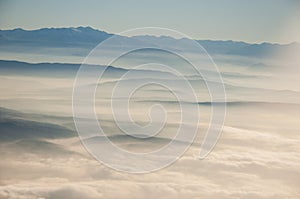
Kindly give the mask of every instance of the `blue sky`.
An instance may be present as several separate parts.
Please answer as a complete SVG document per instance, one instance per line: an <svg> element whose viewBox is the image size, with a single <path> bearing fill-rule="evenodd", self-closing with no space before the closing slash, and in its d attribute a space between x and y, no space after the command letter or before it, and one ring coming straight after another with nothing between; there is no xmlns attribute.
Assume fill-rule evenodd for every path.
<svg viewBox="0 0 300 199"><path fill-rule="evenodd" d="M0 29L11 29L19 27L26 29L35 29L45 27L67 27L88 26L114 33L122 32L127 29L140 27L151 26L170 28L184 33L196 39L233 40L240 40L250 42L264 42L287 43L295 41L300 42L300 22L296 19L300 18L300 1L294 0L217 0L203 1L199 0L181 1L169 0L129 1L119 1L109 0L105 1L87 0L62 1L58 0L45 1L39 0L0 0Z"/></svg>

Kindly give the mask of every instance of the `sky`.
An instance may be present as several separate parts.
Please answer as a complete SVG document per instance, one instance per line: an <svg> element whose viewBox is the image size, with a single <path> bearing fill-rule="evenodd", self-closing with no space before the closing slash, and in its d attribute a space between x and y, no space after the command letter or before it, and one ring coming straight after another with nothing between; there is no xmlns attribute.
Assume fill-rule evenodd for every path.
<svg viewBox="0 0 300 199"><path fill-rule="evenodd" d="M164 0L155 0L147 1L143 0L135 1L131 0L123 1L108 0L104 1L90 0L86 1L82 0L65 1L57 0L46 1L40 0L0 0L0 29L12 29L16 28L31 29L35 29L47 27L70 27L87 26L113 33L118 33L129 29L143 27L162 27L176 30L196 39L231 40L243 41L255 43L267 42L278 43L288 43L296 41L300 42L300 22L296 19L300 18L300 1L294 0L214 0L207 1L197 0L184 1Z"/></svg>

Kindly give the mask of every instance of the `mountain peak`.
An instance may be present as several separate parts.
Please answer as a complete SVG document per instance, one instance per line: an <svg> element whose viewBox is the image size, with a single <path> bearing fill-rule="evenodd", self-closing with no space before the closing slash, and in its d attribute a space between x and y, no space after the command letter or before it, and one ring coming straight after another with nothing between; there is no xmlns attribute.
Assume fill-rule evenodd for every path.
<svg viewBox="0 0 300 199"><path fill-rule="evenodd" d="M85 43L89 44L94 43L98 43L112 36L113 35L103 31L101 31L88 26L86 27L81 26L77 27L73 27L67 28L63 27L59 28L54 27L48 28L43 28L35 30L24 30L20 28L12 30L0 30L0 37L2 43L23 42L24 41L28 44L34 44L38 42L48 43L52 45L56 45L63 46L66 44L77 44L81 43L81 44Z"/></svg>

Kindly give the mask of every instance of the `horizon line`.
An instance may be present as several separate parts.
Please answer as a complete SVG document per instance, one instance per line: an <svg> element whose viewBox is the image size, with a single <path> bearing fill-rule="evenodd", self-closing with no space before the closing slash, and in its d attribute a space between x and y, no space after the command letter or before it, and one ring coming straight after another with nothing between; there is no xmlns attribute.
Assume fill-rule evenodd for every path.
<svg viewBox="0 0 300 199"><path fill-rule="evenodd" d="M7 29L1 29L0 27L0 31L13 31L17 30L28 31L36 31L44 29L76 29L80 28L91 29L113 35L118 35L125 36L118 33L114 33L104 30L95 28L91 26L85 26L81 25L79 26L70 26L48 27L44 27L33 29L29 29L18 27L19 28ZM300 42L296 41L293 41L288 43L272 42L266 41L254 42L250 42L241 40L227 39L196 39L191 37L189 38L184 37L180 38L178 38L170 37L177 40L187 38L185 39L189 39L191 38L196 41L213 41L218 42L216 41L225 42L239 42L249 44L259 44L257 45L263 44L282 45L299 44L300 46ZM158 35L160 36L154 35L139 35L142 36L150 36L158 38L167 35Z"/></svg>

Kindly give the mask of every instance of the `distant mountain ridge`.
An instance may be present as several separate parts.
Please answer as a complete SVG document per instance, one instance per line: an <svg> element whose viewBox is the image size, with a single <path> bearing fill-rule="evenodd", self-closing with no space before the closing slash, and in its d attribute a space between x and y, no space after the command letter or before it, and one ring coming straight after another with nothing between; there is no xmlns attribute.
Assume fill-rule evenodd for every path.
<svg viewBox="0 0 300 199"><path fill-rule="evenodd" d="M90 27L78 27L76 28L44 28L36 30L24 30L19 28L11 30L0 30L0 41L3 42L47 42L45 43L53 42L58 44L61 43L89 43L100 42L114 35L106 32L94 29Z"/></svg>
<svg viewBox="0 0 300 199"><path fill-rule="evenodd" d="M5 75L17 74L21 72L23 76L30 76L37 75L41 76L61 78L70 77L74 78L81 65L82 64L60 63L30 63L17 61L5 60L0 60L0 74ZM90 66L89 70L94 70L95 66L104 68L107 76L111 77L118 78L125 74L130 69L121 68L112 66L94 65L86 65L86 67ZM144 77L159 77L161 74L164 77L174 77L170 73L162 71L153 70L147 69L131 69L131 74L136 75L137 79L142 73ZM99 72L97 69L95 72Z"/></svg>
<svg viewBox="0 0 300 199"><path fill-rule="evenodd" d="M78 27L76 28L73 27L69 28L44 28L36 30L24 30L19 28L12 30L0 30L0 45L5 46L20 46L25 45L47 47L68 47L75 46L92 48L106 39L114 35L114 34L109 33L89 27ZM213 40L195 40L200 44L211 54L216 54L235 55L257 57L262 57L269 56L273 54L282 54L287 53L300 52L300 44L295 42L290 44L275 44L269 43L253 44L239 41L235 41L227 40L229 41ZM159 45L172 45L172 43L179 42L187 38L177 39L165 36L156 37L156 36L143 35L127 38L130 42L134 43L138 40L145 42L157 43Z"/></svg>

